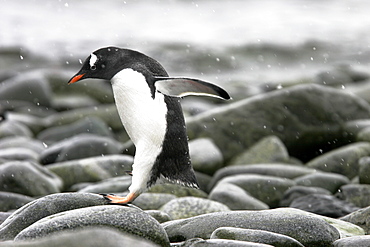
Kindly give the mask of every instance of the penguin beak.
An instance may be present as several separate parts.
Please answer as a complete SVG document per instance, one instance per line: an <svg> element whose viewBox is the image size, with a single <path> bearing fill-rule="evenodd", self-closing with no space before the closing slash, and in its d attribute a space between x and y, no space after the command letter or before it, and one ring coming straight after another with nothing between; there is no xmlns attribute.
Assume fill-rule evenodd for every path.
<svg viewBox="0 0 370 247"><path fill-rule="evenodd" d="M76 75L69 80L68 85L76 82L82 79L85 74L86 73L82 74Z"/></svg>

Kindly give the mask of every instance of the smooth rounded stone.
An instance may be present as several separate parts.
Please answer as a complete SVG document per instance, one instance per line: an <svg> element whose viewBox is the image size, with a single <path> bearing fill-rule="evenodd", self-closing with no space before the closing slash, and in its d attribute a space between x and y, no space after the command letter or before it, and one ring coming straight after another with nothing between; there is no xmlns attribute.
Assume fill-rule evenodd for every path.
<svg viewBox="0 0 370 247"><path fill-rule="evenodd" d="M215 230L211 235L210 239L228 239L244 241L259 243L268 244L277 247L304 247L303 245L293 238L285 235L280 234L262 230L245 229L241 228L226 227L222 227Z"/></svg>
<svg viewBox="0 0 370 247"><path fill-rule="evenodd" d="M39 132L45 128L45 124L43 118L37 117L39 116L33 116L28 113L24 113L12 112L12 111L6 113L6 118L7 120L17 122L25 125L26 126L35 134Z"/></svg>
<svg viewBox="0 0 370 247"><path fill-rule="evenodd" d="M313 194L300 197L292 201L292 203L288 206L317 214L326 216L334 218L338 218L346 215L355 211L359 209L359 208L350 203L341 200L331 195Z"/></svg>
<svg viewBox="0 0 370 247"><path fill-rule="evenodd" d="M0 165L0 190L3 191L12 192L30 196L41 196L60 192L63 185L62 180L56 175L48 170L44 167L34 162L28 161L10 161Z"/></svg>
<svg viewBox="0 0 370 247"><path fill-rule="evenodd" d="M340 190L337 194L338 197L359 207L362 208L370 206L370 185L368 184L349 184L341 187Z"/></svg>
<svg viewBox="0 0 370 247"><path fill-rule="evenodd" d="M161 183L155 185L148 190L148 192L153 193L165 193L174 195L177 197L183 197L190 196L202 198L206 198L209 196L204 191L193 188L185 187L180 185L167 183Z"/></svg>
<svg viewBox="0 0 370 247"><path fill-rule="evenodd" d="M25 137L29 137L29 138L33 137L33 134L27 126L21 123L19 123L15 121L6 120L0 122L0 138L9 137L16 137L20 136Z"/></svg>
<svg viewBox="0 0 370 247"><path fill-rule="evenodd" d="M214 174L217 170L221 168L223 164L223 157L221 152L219 149L210 138L199 138L189 142L189 152L194 170L210 175Z"/></svg>
<svg viewBox="0 0 370 247"><path fill-rule="evenodd" d="M40 153L46 148L44 144L40 141L27 137L21 136L17 136L19 137L8 137L0 139L0 149L11 148L11 147L26 148L33 151L37 153Z"/></svg>
<svg viewBox="0 0 370 247"><path fill-rule="evenodd" d="M261 175L272 176L291 179L316 172L316 170L314 169L299 165L279 164L255 164L253 165L243 165L231 166L223 168L217 171L209 184L209 190L213 188L219 181L226 177L235 175L246 174L257 174Z"/></svg>
<svg viewBox="0 0 370 247"><path fill-rule="evenodd" d="M5 148L1 149L0 155L0 159L11 160L28 160L36 162L40 161L39 160L39 153L36 152L27 148L19 147L15 147L11 148Z"/></svg>
<svg viewBox="0 0 370 247"><path fill-rule="evenodd" d="M233 159L232 159L228 165L239 165L250 164L271 163L285 163L289 161L289 155L287 150L285 146L281 140L276 136L268 136L263 138L247 150L238 155Z"/></svg>
<svg viewBox="0 0 370 247"><path fill-rule="evenodd" d="M370 239L370 235L365 235L367 236L357 236L344 238L336 240L333 244L333 247L369 247Z"/></svg>
<svg viewBox="0 0 370 247"><path fill-rule="evenodd" d="M77 191L79 192L90 193L121 193L128 190L132 182L132 177L127 175L128 176L122 176L110 178L101 181L87 186Z"/></svg>
<svg viewBox="0 0 370 247"><path fill-rule="evenodd" d="M102 157L100 156L62 162L46 166L47 169L56 174L63 180L65 189L69 188L73 185L78 183L87 182L95 182L103 180L109 178L113 177L126 175L126 171L130 171L132 167L133 161L133 157L126 155L108 155Z"/></svg>
<svg viewBox="0 0 370 247"><path fill-rule="evenodd" d="M241 175L228 176L222 179L218 184L228 183L233 184L238 186L244 190L249 194L255 198L265 203L270 207L278 207L281 200L286 190L295 185L295 182L289 179L276 177L259 175L253 174L245 174Z"/></svg>
<svg viewBox="0 0 370 247"><path fill-rule="evenodd" d="M112 131L109 128L105 122L100 119L96 117L92 116L93 117L85 117L85 118L70 124L48 128L38 134L37 138L48 144L50 144L61 141L61 140L75 136L79 134L86 133L94 134L102 136L113 137Z"/></svg>
<svg viewBox="0 0 370 247"><path fill-rule="evenodd" d="M269 231L289 236L295 239L305 246L315 247L316 246L329 246L340 237L338 230L322 219L301 213L301 210L286 208L256 211L238 211L222 212L207 214L185 219L170 221L162 224L166 231L171 242L182 241L193 238L210 238L212 232L221 227L231 227Z"/></svg>
<svg viewBox="0 0 370 247"><path fill-rule="evenodd" d="M163 205L176 198L176 196L174 195L162 193L143 193L132 203L137 206L143 210L155 210L160 209Z"/></svg>
<svg viewBox="0 0 370 247"><path fill-rule="evenodd" d="M106 155L113 154L119 154L123 152L123 147L121 143L111 138L90 134L79 134L79 135L72 137L56 143L50 146L45 150L41 154L40 159L42 164L47 164L65 161L85 158L89 157Z"/></svg>
<svg viewBox="0 0 370 247"><path fill-rule="evenodd" d="M58 247L90 247L94 246L96 247L100 246L109 247L121 247L124 243L124 246L147 247L157 247L161 246L142 238L137 237L133 235L124 233L120 231L110 227L87 227L80 229L75 229L70 231L66 230L59 233L56 233L46 237L34 240L10 242L11 241L0 243L0 247L51 247L49 246Z"/></svg>
<svg viewBox="0 0 370 247"><path fill-rule="evenodd" d="M55 194L49 195L30 202L17 210L0 226L0 240L11 240L21 231L34 223L47 216L74 209L78 208L89 207L99 205L106 205L108 202L102 196L88 193L59 193Z"/></svg>
<svg viewBox="0 0 370 247"><path fill-rule="evenodd" d="M332 70L319 73L316 78L316 83L332 86L339 86L346 85L352 81L351 77L344 71L340 69L332 69Z"/></svg>
<svg viewBox="0 0 370 247"><path fill-rule="evenodd" d="M369 142L370 140L370 128L368 127L367 127L363 129L358 132L356 136L356 141L361 142Z"/></svg>
<svg viewBox="0 0 370 247"><path fill-rule="evenodd" d="M166 213L159 210L146 210L144 211L155 219L160 223L162 223L172 220L172 218Z"/></svg>
<svg viewBox="0 0 370 247"><path fill-rule="evenodd" d="M370 184L370 157L364 157L359 160L359 175L358 173L359 179L359 183L362 184Z"/></svg>
<svg viewBox="0 0 370 247"><path fill-rule="evenodd" d="M55 95L53 98L53 108L59 111L64 111L77 108L91 107L94 106L98 105L101 103L99 101L87 95L77 94L75 95Z"/></svg>
<svg viewBox="0 0 370 247"><path fill-rule="evenodd" d="M354 120L346 122L343 126L343 131L349 135L356 136L363 130L369 127L370 127L370 119L357 119L359 120Z"/></svg>
<svg viewBox="0 0 370 247"><path fill-rule="evenodd" d="M280 206L284 207L288 207L291 203L291 202L300 197L312 194L314 194L331 195L332 193L326 189L321 188L317 187L309 187L297 185L292 187L285 191L282 199L280 202Z"/></svg>
<svg viewBox="0 0 370 247"><path fill-rule="evenodd" d="M34 198L20 194L15 193L7 192L0 191L0 210L1 212L5 212L11 210L17 209L30 202L34 200Z"/></svg>
<svg viewBox="0 0 370 247"><path fill-rule="evenodd" d="M190 243L184 243L184 245L179 245L179 247L274 247L271 245L250 242L233 240L221 239L208 239L206 240L200 239L193 241Z"/></svg>
<svg viewBox="0 0 370 247"><path fill-rule="evenodd" d="M208 186L212 179L212 176L202 173L195 171L195 175L198 182L199 188L204 191L208 192Z"/></svg>
<svg viewBox="0 0 370 247"><path fill-rule="evenodd" d="M316 172L318 173L314 173L302 176L295 179L293 180L295 181L297 185L312 187L319 187L328 190L332 193L335 193L342 186L350 183L350 181L346 176L338 174L332 173Z"/></svg>
<svg viewBox="0 0 370 247"><path fill-rule="evenodd" d="M223 153L224 159L228 161L249 148L262 138L271 135L279 137L286 146L291 156L304 160L314 157L319 149L328 150L335 148L340 144L344 144L350 141L349 136L343 135L342 127L345 122L358 119L367 119L370 113L370 107L365 101L344 91L327 87L309 84L310 85L300 85L255 96L219 107L187 119L187 129L190 140L200 137L210 137Z"/></svg>
<svg viewBox="0 0 370 247"><path fill-rule="evenodd" d="M213 189L209 195L208 199L219 202L227 206L232 210L258 210L269 209L268 205L250 195L244 190L238 186L230 183L218 183Z"/></svg>
<svg viewBox="0 0 370 247"><path fill-rule="evenodd" d="M363 208L356 211L341 218L339 218L343 221L349 222L358 226L365 230L365 234L370 235L370 205L369 207Z"/></svg>
<svg viewBox="0 0 370 247"><path fill-rule="evenodd" d="M161 211L166 213L173 219L180 219L189 218L195 216L209 213L227 211L231 210L225 205L221 203L214 201L202 198L192 197L183 197L174 199L163 205L160 209Z"/></svg>
<svg viewBox="0 0 370 247"><path fill-rule="evenodd" d="M351 179L358 175L359 170L359 166L358 162L360 158L370 155L370 143L364 142L358 142L341 147L334 150L321 155L305 164L309 167L323 171L341 174Z"/></svg>
<svg viewBox="0 0 370 247"><path fill-rule="evenodd" d="M11 212L0 212L0 225L9 217L11 217L9 216L13 213Z"/></svg>
<svg viewBox="0 0 370 247"><path fill-rule="evenodd" d="M102 226L113 227L118 230L144 238L157 244L163 246L170 246L168 238L166 233L162 226L153 218L145 212L135 208L125 206L111 205L103 205L101 206L97 206L81 208L71 210L48 216L36 222L23 230L16 236L15 241L36 239L41 238L60 231L74 229L81 229L82 227L93 226Z"/></svg>

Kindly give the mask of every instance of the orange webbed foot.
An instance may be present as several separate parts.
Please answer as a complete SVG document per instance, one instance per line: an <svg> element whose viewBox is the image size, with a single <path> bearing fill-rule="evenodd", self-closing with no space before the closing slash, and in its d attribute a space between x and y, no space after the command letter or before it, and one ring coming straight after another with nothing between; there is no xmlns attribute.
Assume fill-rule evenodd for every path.
<svg viewBox="0 0 370 247"><path fill-rule="evenodd" d="M138 196L133 193L129 193L126 197L122 197L110 194L101 194L105 199L109 201L110 204L126 205L134 200L134 199Z"/></svg>

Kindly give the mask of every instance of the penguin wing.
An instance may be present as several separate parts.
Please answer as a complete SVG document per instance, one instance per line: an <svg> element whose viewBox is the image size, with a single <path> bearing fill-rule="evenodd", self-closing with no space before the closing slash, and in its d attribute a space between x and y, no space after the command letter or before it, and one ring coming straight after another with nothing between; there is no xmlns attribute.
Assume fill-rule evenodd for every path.
<svg viewBox="0 0 370 247"><path fill-rule="evenodd" d="M188 78L161 77L155 77L155 86L157 90L163 94L170 96L178 97L182 97L190 95L200 95L214 97L226 100L231 99L229 95L225 90L218 86L211 83L196 79Z"/></svg>

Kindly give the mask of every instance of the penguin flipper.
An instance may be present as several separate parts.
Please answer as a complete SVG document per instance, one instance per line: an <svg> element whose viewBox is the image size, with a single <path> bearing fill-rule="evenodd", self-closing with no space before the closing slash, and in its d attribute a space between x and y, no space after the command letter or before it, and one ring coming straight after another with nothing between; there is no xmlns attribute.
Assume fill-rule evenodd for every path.
<svg viewBox="0 0 370 247"><path fill-rule="evenodd" d="M226 100L232 99L229 95L225 90L218 86L214 84L204 81L198 79L177 77L155 77L155 86L157 90L163 94L170 96L177 97L182 97L190 95L203 96L207 96L214 97Z"/></svg>

